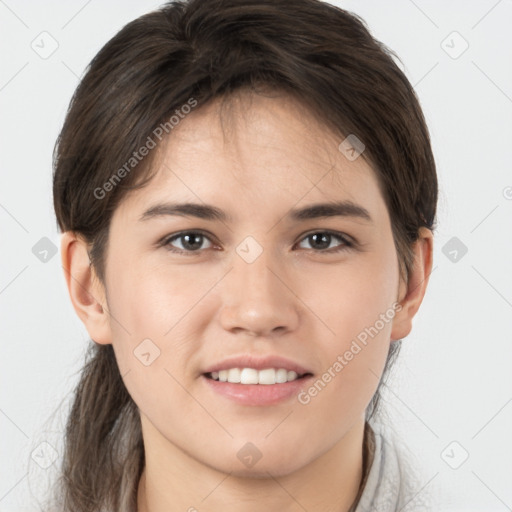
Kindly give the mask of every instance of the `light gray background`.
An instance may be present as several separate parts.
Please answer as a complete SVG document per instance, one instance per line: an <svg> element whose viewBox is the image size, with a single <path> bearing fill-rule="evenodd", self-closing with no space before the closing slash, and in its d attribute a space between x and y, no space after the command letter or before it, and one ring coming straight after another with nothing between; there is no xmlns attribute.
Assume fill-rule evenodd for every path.
<svg viewBox="0 0 512 512"><path fill-rule="evenodd" d="M511 257L512 251L512 1L355 0L336 3L362 16L373 34L398 54L422 104L432 137L441 188L433 275L411 335L406 340L386 397L386 407L394 425L425 468L425 488L433 489L443 503L439 511L512 511L512 374L511 370L512 286ZM69 303L59 255L45 254L37 244L44 236L59 246L51 198L51 153L70 99L84 68L104 43L126 23L161 4L153 1L0 1L0 127L1 153L0 220L2 231L0 290L0 378L0 512L18 512L38 509L33 496L42 496L57 463L43 470L61 450L60 442L65 413L50 425L47 421L62 401L65 410L76 382L88 336ZM59 44L55 52L43 60L38 53L51 50L52 38Z"/></svg>

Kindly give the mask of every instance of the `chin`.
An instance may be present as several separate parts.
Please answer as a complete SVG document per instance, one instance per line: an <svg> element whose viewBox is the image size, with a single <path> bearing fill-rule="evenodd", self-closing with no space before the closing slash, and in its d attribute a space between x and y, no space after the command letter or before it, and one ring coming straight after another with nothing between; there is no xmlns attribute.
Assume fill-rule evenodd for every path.
<svg viewBox="0 0 512 512"><path fill-rule="evenodd" d="M260 459L251 465L250 461L245 468L243 462L236 457L235 461L232 459L223 461L220 465L219 462L213 465L208 464L208 462L202 461L213 469L222 473L229 474L234 477L245 478L263 479L271 477L282 477L290 474L302 468L308 462L296 459L296 450L292 450L290 454L289 460L284 460L283 454L279 453L272 456L262 454Z"/></svg>

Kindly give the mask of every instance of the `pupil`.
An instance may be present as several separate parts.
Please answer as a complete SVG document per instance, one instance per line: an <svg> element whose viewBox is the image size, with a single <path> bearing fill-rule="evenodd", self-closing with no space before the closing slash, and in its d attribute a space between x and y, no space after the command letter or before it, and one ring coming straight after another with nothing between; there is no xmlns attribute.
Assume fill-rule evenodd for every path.
<svg viewBox="0 0 512 512"><path fill-rule="evenodd" d="M183 237L185 240L184 246L190 249L196 249L200 247L201 245L201 239L202 235L194 234L190 235L184 235ZM194 242L190 242L190 239L195 240L195 245ZM196 242L199 240L199 243Z"/></svg>
<svg viewBox="0 0 512 512"><path fill-rule="evenodd" d="M329 247L330 243L330 237L331 235L324 233L320 234L316 233L318 234L311 235L314 241L313 245L317 244L317 248L324 248ZM321 238L324 240L319 243L320 244L317 243L319 238ZM321 247L318 247L319 244Z"/></svg>

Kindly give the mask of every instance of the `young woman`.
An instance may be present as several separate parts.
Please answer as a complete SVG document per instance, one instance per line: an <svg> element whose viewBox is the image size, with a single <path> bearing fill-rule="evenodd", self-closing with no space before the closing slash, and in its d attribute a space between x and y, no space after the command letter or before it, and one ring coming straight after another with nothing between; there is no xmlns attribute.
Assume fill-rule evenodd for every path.
<svg viewBox="0 0 512 512"><path fill-rule="evenodd" d="M193 0L171 3L128 24L93 59L72 100L55 152L54 205L62 236L61 253L71 300L92 341L67 424L61 479L55 489L54 510L80 512L260 511L349 511L428 510L428 499L397 441L376 418L380 387L423 299L432 266L432 245L437 196L436 172L427 127L412 86L394 62L390 51L372 37L360 18L318 0Z"/></svg>

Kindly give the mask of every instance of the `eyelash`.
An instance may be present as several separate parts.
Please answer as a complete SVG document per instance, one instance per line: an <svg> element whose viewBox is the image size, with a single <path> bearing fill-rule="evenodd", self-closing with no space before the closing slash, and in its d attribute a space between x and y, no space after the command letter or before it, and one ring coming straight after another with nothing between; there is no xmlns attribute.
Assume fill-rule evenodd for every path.
<svg viewBox="0 0 512 512"><path fill-rule="evenodd" d="M321 230L308 233L300 239L298 243L303 241L314 235L325 234L338 239L343 243L333 249L310 249L314 252L332 254L355 248L356 243L350 240L348 236L341 233L325 230ZM158 243L158 246L164 247L171 252L179 254L184 254L188 256L193 256L199 254L203 250L187 250L177 249L171 246L170 243L187 235L199 235L207 239L213 243L207 234L201 231L184 231L164 238Z"/></svg>

